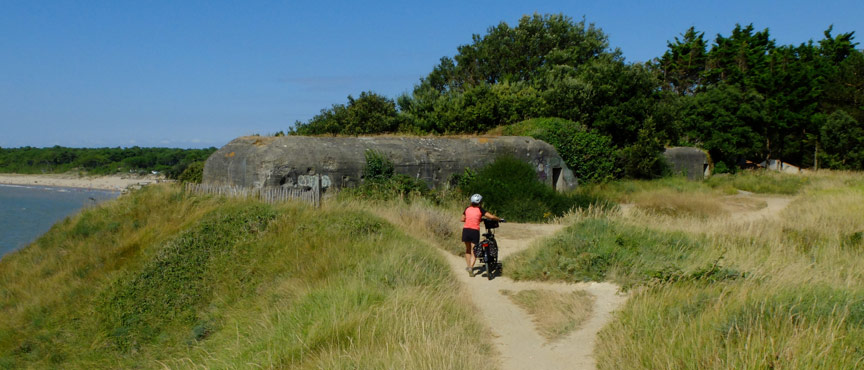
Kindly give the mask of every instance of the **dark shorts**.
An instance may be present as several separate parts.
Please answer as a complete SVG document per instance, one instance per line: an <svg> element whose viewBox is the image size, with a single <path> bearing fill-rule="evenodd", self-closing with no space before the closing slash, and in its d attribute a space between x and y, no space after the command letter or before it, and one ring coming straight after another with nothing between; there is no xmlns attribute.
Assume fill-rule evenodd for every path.
<svg viewBox="0 0 864 370"><path fill-rule="evenodd" d="M476 244L474 245L479 244L480 240L480 231L475 229L463 228L462 237L462 241L465 242L470 242Z"/></svg>

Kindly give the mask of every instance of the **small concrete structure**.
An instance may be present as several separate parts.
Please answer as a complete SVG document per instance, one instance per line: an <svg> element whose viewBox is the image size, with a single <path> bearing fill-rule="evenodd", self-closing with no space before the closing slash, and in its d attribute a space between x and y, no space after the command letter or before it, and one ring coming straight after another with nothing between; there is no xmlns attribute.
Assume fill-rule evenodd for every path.
<svg viewBox="0 0 864 370"><path fill-rule="evenodd" d="M692 147L670 147L665 150L663 154L671 169L673 174L686 176L690 180L701 180L710 176L711 171L707 153L700 149Z"/></svg>
<svg viewBox="0 0 864 370"><path fill-rule="evenodd" d="M366 150L379 151L392 162L396 172L422 180L433 187L447 186L452 175L464 173L466 168L477 169L491 163L500 156L509 155L531 164L540 180L560 191L572 189L577 185L577 179L554 148L548 143L528 137L505 136L497 137L469 137L465 138L377 136L373 137L324 137L285 136L281 137L243 137L235 139L210 156L206 162L203 177L204 184L240 186L254 188L277 187L309 187L321 175L322 189L356 186L361 182Z"/></svg>
<svg viewBox="0 0 864 370"><path fill-rule="evenodd" d="M775 159L770 159L759 164L763 167L763 168L774 171L792 174L797 174L801 173L801 168L785 162Z"/></svg>

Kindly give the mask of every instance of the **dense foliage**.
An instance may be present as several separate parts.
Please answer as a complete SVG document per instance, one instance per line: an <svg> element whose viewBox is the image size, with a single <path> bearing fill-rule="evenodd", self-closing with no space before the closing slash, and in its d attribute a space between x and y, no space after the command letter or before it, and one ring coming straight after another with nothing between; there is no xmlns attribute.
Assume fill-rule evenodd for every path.
<svg viewBox="0 0 864 370"><path fill-rule="evenodd" d="M734 169L745 160L759 161L770 158L776 158L802 166L817 166L845 169L863 169L860 158L864 155L864 145L858 137L864 123L864 56L853 41L853 32L832 35L832 28L826 29L823 40L795 45L777 46L767 30L756 31L753 26L736 25L730 36L718 35L710 48L703 34L691 27L678 39L668 44L669 50L650 66L661 82L660 86L667 95L663 101L671 107L673 127L669 132L672 144L698 146L708 150L719 169Z"/></svg>
<svg viewBox="0 0 864 370"><path fill-rule="evenodd" d="M609 48L608 37L599 27L561 15L535 15L522 17L514 28L503 22L488 29L486 35L474 35L471 44L459 46L455 57L445 57L408 93L394 100L366 91L357 100L349 96L347 105L334 105L306 123L297 122L293 134L365 134L401 132L419 134L479 133L531 119L553 117L575 122L562 127L566 132L553 143L585 180L597 182L616 177L650 178L662 175L666 169L660 157L664 146L691 145L708 150L719 172L734 171L746 160L778 159L798 165L850 169L864 169L864 143L856 133L864 128L864 53L855 49L854 32L833 35L830 27L822 40L794 45L777 46L767 30L758 31L752 26L736 25L729 36L718 35L712 44L692 26L668 45L668 51L648 64L626 63L618 50ZM576 163L577 158L587 156L600 163ZM614 158L616 169L608 169L610 158Z"/></svg>
<svg viewBox="0 0 864 370"><path fill-rule="evenodd" d="M302 135L331 134L345 134L350 135L380 133L385 132L395 132L399 127L399 119L395 103L386 97L370 92L362 92L359 98L355 99L349 95L347 105L335 104L329 109L324 109L307 123L297 122L290 132Z"/></svg>
<svg viewBox="0 0 864 370"><path fill-rule="evenodd" d="M558 118L539 118L523 121L506 127L501 131L505 135L528 136L548 142L556 148L559 154L580 181L585 182L602 182L616 177L620 173L620 169L615 160L619 154L610 137L588 129L572 121Z"/></svg>
<svg viewBox="0 0 864 370"><path fill-rule="evenodd" d="M212 147L205 149L147 148L134 147L128 148L71 148L55 146L50 148L35 148L31 147L15 148L0 148L0 172L29 173L61 173L76 169L92 174L135 173L148 173L152 171L163 173L170 178L177 178L192 164L206 160L216 149Z"/></svg>
<svg viewBox="0 0 864 370"><path fill-rule="evenodd" d="M483 196L485 208L497 216L514 221L540 221L554 217L558 217L574 208L584 208L597 202L595 198L574 193L562 194L557 192L549 186L538 180L534 168L525 162L512 157L505 157L499 158L491 164L481 169L467 181L463 181L460 189L464 195L479 193Z"/></svg>

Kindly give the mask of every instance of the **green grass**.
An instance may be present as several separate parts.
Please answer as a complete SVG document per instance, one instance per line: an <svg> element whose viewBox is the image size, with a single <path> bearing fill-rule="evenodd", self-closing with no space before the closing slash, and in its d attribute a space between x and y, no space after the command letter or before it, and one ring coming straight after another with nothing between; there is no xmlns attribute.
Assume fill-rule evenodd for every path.
<svg viewBox="0 0 864 370"><path fill-rule="evenodd" d="M683 285L655 287L634 296L617 316L615 321L601 332L597 354L601 368L653 369L658 368L709 368L714 369L747 368L844 369L859 368L864 360L864 289L842 289L821 285L779 286L752 281L740 280L713 284L693 283Z"/></svg>
<svg viewBox="0 0 864 370"><path fill-rule="evenodd" d="M617 282L630 291L630 299L601 333L595 353L600 368L654 369L659 368L782 368L815 369L860 368L864 362L864 252L861 235L864 228L864 191L861 173L822 172L801 177L779 174L737 174L710 184L686 183L676 179L610 184L592 189L612 198L636 201L637 206L645 199L664 199L656 194L675 194L678 203L694 203L714 196L721 200L729 187L756 190L777 197L783 194L793 194L788 207L771 218L749 221L679 212L671 216L650 212L585 214L574 218L577 223L505 262L513 278L561 281L606 280Z"/></svg>
<svg viewBox="0 0 864 370"><path fill-rule="evenodd" d="M821 178L810 175L799 175L760 171L743 171L734 175L715 175L704 181L691 181L682 176L674 176L653 180L633 180L619 181L597 184L588 184L577 190L581 193L621 203L630 203L640 195L658 192L685 194L720 195L735 195L742 191L761 194L794 195L809 185L820 182Z"/></svg>
<svg viewBox="0 0 864 370"><path fill-rule="evenodd" d="M572 225L545 241L542 248L534 248L513 257L505 262L509 267L508 274L516 280L549 280L573 282L611 280L625 287L654 282L709 279L734 279L742 274L720 266L716 262L723 253L709 251L707 246L695 239L679 232L659 232L631 226L605 219L589 218Z"/></svg>
<svg viewBox="0 0 864 370"><path fill-rule="evenodd" d="M486 330L478 321L439 254L425 243L408 236L383 219L346 202L317 210L302 204L271 206L252 201L186 195L174 186L151 186L61 222L33 244L0 259L0 367L67 368L190 367L407 368L484 368L481 355L493 353Z"/></svg>
<svg viewBox="0 0 864 370"><path fill-rule="evenodd" d="M764 171L745 171L741 173L731 176L727 175L713 176L706 181L707 185L713 188L724 187L732 187L737 189L754 193L767 194L776 194L791 195L796 194L806 185L811 181L810 177L805 175L795 175Z"/></svg>

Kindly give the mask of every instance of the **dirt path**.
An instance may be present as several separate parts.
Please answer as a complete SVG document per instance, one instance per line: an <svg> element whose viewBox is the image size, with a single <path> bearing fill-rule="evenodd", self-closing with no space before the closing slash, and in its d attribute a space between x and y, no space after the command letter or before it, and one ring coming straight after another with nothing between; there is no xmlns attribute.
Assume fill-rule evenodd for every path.
<svg viewBox="0 0 864 370"><path fill-rule="evenodd" d="M470 278L465 270L465 259L443 251L458 280L462 283L494 335L493 342L501 355L501 369L592 369L596 367L592 353L598 331L611 319L611 313L625 302L626 296L618 294L618 287L610 283L583 283L577 284L534 282L516 282L506 277L497 277L491 281L480 275ZM541 289L563 292L583 290L593 295L595 299L593 312L580 328L563 338L550 343L536 330L531 317L500 291L507 290L514 292L528 289ZM495 233L499 243L499 255L501 259L525 249L534 241L562 229L562 225L545 225L506 223Z"/></svg>
<svg viewBox="0 0 864 370"><path fill-rule="evenodd" d="M748 211L734 212L730 215L739 222L751 222L763 219L770 219L777 218L782 210L783 210L795 199L791 197L781 197L755 196L750 193L743 192L743 196L751 197L753 198L762 200L766 202L766 207L760 209L756 211L746 212Z"/></svg>

